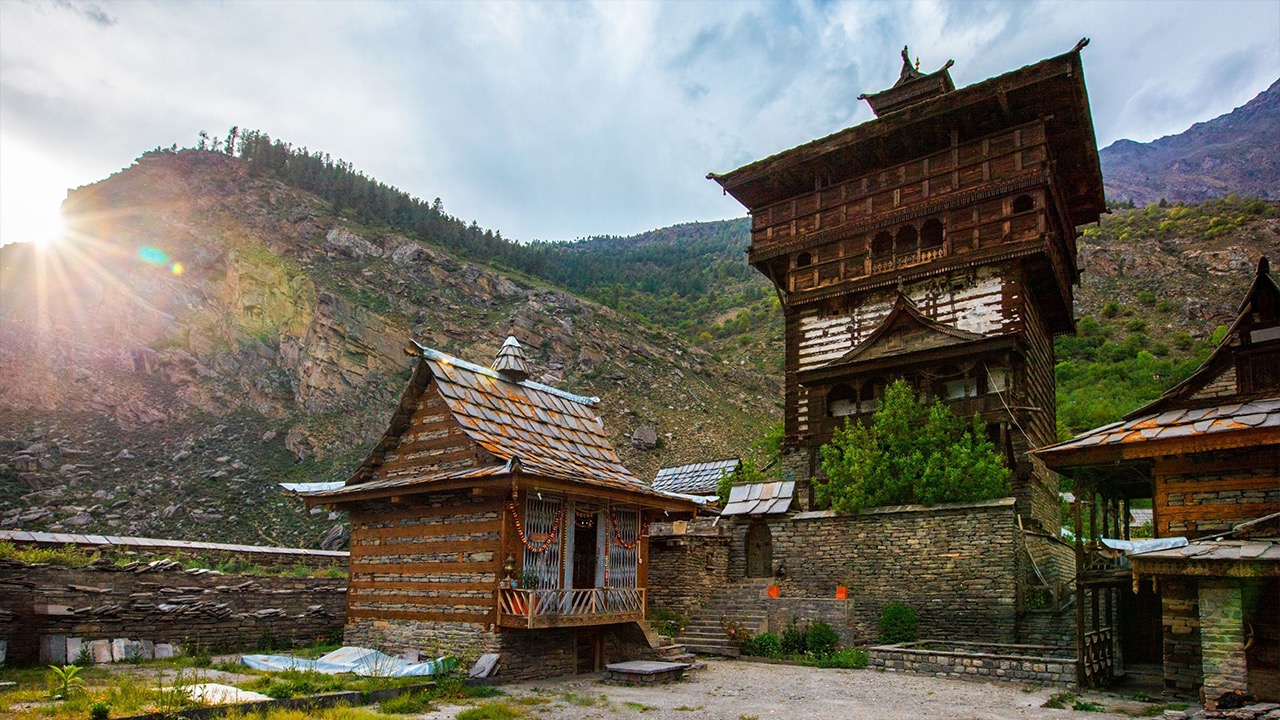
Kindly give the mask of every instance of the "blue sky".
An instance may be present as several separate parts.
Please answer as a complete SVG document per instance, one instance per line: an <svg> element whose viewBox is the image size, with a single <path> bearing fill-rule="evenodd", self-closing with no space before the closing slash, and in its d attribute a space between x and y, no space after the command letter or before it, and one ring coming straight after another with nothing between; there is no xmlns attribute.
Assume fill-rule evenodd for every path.
<svg viewBox="0 0 1280 720"><path fill-rule="evenodd" d="M954 58L953 77L959 87L1068 50L1084 35L1093 38L1083 57L1096 131L1101 146L1123 137L1146 142L1232 110L1280 78L1280 1L1242 2L730 2L296 2L291 0L202 2L0 1L0 243L22 239L28 216L51 212L69 188L100 180L155 146L192 145L201 129L223 137L231 125L255 129L350 161L369 175L426 199L441 197L449 213L522 240L629 234L680 222L740 216L744 211L704 178L871 118L858 93L881 90L896 80L903 43L928 71Z"/></svg>

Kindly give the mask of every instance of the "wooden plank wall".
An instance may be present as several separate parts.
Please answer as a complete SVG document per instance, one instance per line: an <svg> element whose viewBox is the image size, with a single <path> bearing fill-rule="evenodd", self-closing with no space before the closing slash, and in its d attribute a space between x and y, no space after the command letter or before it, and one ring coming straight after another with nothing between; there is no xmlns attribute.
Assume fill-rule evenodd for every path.
<svg viewBox="0 0 1280 720"><path fill-rule="evenodd" d="M417 476L432 472L463 469L494 463L494 459L468 436L449 412L434 380L426 387L419 399L409 425L400 438L398 446L384 458L382 465L377 468L373 479L378 480Z"/></svg>
<svg viewBox="0 0 1280 720"><path fill-rule="evenodd" d="M768 206L752 209L752 252L761 252L788 245L808 235L841 227L865 224L899 209L924 203L940 205L953 195L968 192L996 180L1046 173L1049 156L1042 122L1037 121L953 147L935 154L890 167Z"/></svg>
<svg viewBox="0 0 1280 720"><path fill-rule="evenodd" d="M401 618L417 620L494 623L504 501L490 497L476 497L465 491L411 497L404 503L369 501L351 515L351 537L348 617Z"/></svg>
<svg viewBox="0 0 1280 720"><path fill-rule="evenodd" d="M1158 537L1185 536L1192 539L1228 530L1237 523L1280 511L1280 445L1207 453L1188 456L1169 456L1157 458L1155 464L1154 526Z"/></svg>

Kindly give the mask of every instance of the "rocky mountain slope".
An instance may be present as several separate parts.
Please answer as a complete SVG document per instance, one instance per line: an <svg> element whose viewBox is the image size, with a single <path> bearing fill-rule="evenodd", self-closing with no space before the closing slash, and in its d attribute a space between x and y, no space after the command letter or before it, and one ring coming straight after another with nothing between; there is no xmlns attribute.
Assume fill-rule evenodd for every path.
<svg viewBox="0 0 1280 720"><path fill-rule="evenodd" d="M604 399L599 409L628 467L648 478L661 466L735 454L763 432L777 412L779 381L540 281L511 277L455 257L439 247L333 216L329 204L274 180L251 177L239 159L210 152L149 152L134 166L73 194L65 206L74 238L48 250L13 244L0 250L0 526L314 546L342 518L302 514L300 502L280 495L275 482L343 479L382 431L407 376L409 359L401 352L408 338L486 364L509 332L525 343L539 380Z"/></svg>
<svg viewBox="0 0 1280 720"><path fill-rule="evenodd" d="M1107 198L1114 202L1134 201L1140 207L1161 201L1196 203L1234 193L1280 200L1280 79L1267 89L1245 105L1223 116L1197 124L1180 134L1164 137L1146 144L1121 139L1099 152Z"/></svg>

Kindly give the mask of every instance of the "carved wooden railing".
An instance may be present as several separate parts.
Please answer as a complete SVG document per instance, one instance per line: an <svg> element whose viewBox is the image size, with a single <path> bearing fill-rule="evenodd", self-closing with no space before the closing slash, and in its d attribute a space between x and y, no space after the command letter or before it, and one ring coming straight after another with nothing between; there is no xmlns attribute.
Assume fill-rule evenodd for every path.
<svg viewBox="0 0 1280 720"><path fill-rule="evenodd" d="M1113 669L1113 631L1110 627L1086 632L1080 647L1080 676L1081 684L1086 687L1099 687L1110 682Z"/></svg>
<svg viewBox="0 0 1280 720"><path fill-rule="evenodd" d="M599 624L645 618L645 588L535 589L502 588L499 592L500 625L511 627L553 627Z"/></svg>

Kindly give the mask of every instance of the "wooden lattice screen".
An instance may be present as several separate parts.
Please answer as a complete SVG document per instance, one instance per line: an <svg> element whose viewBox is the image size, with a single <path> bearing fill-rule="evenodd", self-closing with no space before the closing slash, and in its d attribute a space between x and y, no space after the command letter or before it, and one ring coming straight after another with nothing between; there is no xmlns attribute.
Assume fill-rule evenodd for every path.
<svg viewBox="0 0 1280 720"><path fill-rule="evenodd" d="M566 525L562 516L562 501L558 498L540 498L531 494L526 500L524 524L526 543L523 559L523 574L526 579L532 574L536 580L528 587L522 577L522 586L531 589L556 589L561 587L561 547ZM555 537L547 544L547 538L555 531ZM547 546L538 553L533 550L542 548L545 542Z"/></svg>

